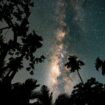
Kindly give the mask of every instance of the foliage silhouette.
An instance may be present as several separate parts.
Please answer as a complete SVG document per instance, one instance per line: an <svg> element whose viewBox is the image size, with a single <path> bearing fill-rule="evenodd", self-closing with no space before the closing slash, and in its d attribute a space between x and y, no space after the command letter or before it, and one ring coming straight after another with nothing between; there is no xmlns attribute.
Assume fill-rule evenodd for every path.
<svg viewBox="0 0 105 105"><path fill-rule="evenodd" d="M30 103L31 98L32 100L32 96L34 93L34 97L36 95L34 91L39 85L38 85L36 80L29 79L24 83L16 83L12 84L12 81L14 77L19 70L26 69L31 74L33 74L34 66L36 63L40 63L43 62L45 58L44 55L41 55L38 59L35 55L36 50L42 47L42 41L43 41L42 37L37 34L34 30L32 32L29 22L29 18L31 14L31 8L32 8L34 4L33 4L32 0L0 0L0 44L0 105L33 105L41 105L38 103ZM24 64L24 60L26 63L27 61L29 65L25 68Z"/></svg>
<svg viewBox="0 0 105 105"><path fill-rule="evenodd" d="M82 84L77 85L74 89L73 94L72 92L71 98L73 101L74 104L75 102L75 105L104 105L104 101L105 87L103 84L96 81L95 78L92 78L88 80L84 85Z"/></svg>
<svg viewBox="0 0 105 105"><path fill-rule="evenodd" d="M7 80L9 80L10 82L18 71L24 68L23 64L23 60L24 60L30 63L26 69L27 70L31 73L29 74L33 74L34 67L35 63L44 62L42 61L46 58L43 55L39 58L35 57L35 56L34 52L41 47L42 47L42 42L43 40L41 36L37 35L37 34L35 31L31 32L31 29L29 25L29 17L31 13L31 7L33 7L33 2L30 0L1 0L0 3L0 19L2 28L0 30L0 78L2 79L5 77L11 78ZM7 32L6 33L6 34L3 33ZM9 62L6 62L7 60ZM6 61L5 60L6 58Z"/></svg>
<svg viewBox="0 0 105 105"><path fill-rule="evenodd" d="M34 91L33 90L37 88L39 85L38 85L36 80L28 79L25 83L21 83L9 84L5 83L7 84L2 83L0 86L0 104L3 105L30 105L30 101L32 94Z"/></svg>
<svg viewBox="0 0 105 105"><path fill-rule="evenodd" d="M72 95L67 96L69 95L63 94L59 95L57 99L56 100L54 105L104 105L105 103L104 99L105 95L105 85L101 83L97 82L95 78L92 78L86 81L88 82L85 83L81 83L76 85L73 90L71 94ZM80 66L84 65L84 63L82 61L78 60L76 56L71 56L68 58L68 62L65 65L68 69L69 67L71 72L76 72L74 71L80 69ZM99 69L101 67L105 68L104 67L104 61L103 61L98 58L97 57L96 64L96 68ZM104 70L103 68L102 70Z"/></svg>
<svg viewBox="0 0 105 105"><path fill-rule="evenodd" d="M38 102L43 105L52 105L52 101L53 95L49 90L47 86L43 85L41 88L40 92L38 92L32 95L32 98L37 98L38 99L37 103Z"/></svg>
<svg viewBox="0 0 105 105"><path fill-rule="evenodd" d="M105 93L105 85L103 85L103 84L96 81L95 78L93 78L89 79L86 83L83 84L81 83L75 86L73 91L71 95L69 96L68 96L64 94L59 96L56 100L55 105L104 105L105 103L104 99Z"/></svg>
<svg viewBox="0 0 105 105"><path fill-rule="evenodd" d="M96 61L96 66L95 64L96 70L97 70L101 69L102 73L102 75L105 75L105 61L103 61L99 58L97 58Z"/></svg>
<svg viewBox="0 0 105 105"><path fill-rule="evenodd" d="M55 102L55 105L70 105L69 98L70 97L65 94L60 94L62 95L59 95Z"/></svg>
<svg viewBox="0 0 105 105"><path fill-rule="evenodd" d="M70 68L70 72L74 72L77 71L79 77L82 83L83 83L82 77L81 76L79 72L80 66L83 66L84 64L84 62L80 60L75 56L69 56L68 61L65 65L67 68Z"/></svg>
<svg viewBox="0 0 105 105"><path fill-rule="evenodd" d="M43 102L43 105L51 105L52 103L52 93L50 93L48 88L46 87L48 86L43 85L41 89L41 95L39 99Z"/></svg>

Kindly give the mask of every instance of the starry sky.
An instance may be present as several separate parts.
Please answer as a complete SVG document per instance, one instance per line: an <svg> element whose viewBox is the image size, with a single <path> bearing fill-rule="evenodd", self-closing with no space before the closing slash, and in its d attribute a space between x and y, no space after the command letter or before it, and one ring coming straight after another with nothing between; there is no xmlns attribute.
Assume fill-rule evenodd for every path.
<svg viewBox="0 0 105 105"><path fill-rule="evenodd" d="M43 46L36 54L38 57L42 54L46 56L47 58L44 62L44 63L36 65L35 69L35 73L33 77L33 78L37 79L40 84L45 84L49 86L48 81L50 81L50 77L48 75L50 71L49 66L50 68L51 57L53 54L55 50L54 45L58 44L57 43L56 36L57 29L59 29L60 25L59 21L61 14L63 17L63 19L60 19L64 22L65 26L66 35L62 42L64 47L63 50L64 58L61 64L65 63L65 59L66 59L68 55L75 55L85 62L85 66L80 70L80 73L84 81L85 81L91 77L95 77L99 81L105 83L105 77L101 75L101 72L96 71L95 68L95 61L98 56L104 60L105 58L105 0L46 0L35 0L34 2L35 4L33 9L32 10L32 14L30 18L30 22L33 30L34 28L36 32L43 37L44 41L43 42ZM17 75L14 81L19 80L21 75L22 77L20 81L24 80L23 77L31 77L29 75L25 73L24 72ZM74 73L70 75L70 77L74 83L78 83L79 79L76 73ZM61 84L59 88L61 88L63 84ZM59 10L59 5L61 6Z"/></svg>

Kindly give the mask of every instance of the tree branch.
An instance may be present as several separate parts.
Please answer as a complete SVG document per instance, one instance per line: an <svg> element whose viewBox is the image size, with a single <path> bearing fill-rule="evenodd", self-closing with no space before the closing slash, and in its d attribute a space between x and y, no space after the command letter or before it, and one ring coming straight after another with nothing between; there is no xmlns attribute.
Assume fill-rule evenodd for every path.
<svg viewBox="0 0 105 105"><path fill-rule="evenodd" d="M6 26L8 27L4 27L0 29L0 31L11 28L10 26Z"/></svg>

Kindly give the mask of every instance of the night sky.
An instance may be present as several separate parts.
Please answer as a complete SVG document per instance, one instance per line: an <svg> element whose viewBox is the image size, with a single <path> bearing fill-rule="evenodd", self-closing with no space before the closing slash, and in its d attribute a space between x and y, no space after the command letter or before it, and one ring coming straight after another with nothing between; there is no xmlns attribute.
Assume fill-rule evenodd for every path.
<svg viewBox="0 0 105 105"><path fill-rule="evenodd" d="M50 68L50 64L53 60L52 61L56 48L56 46L61 44L62 43L64 47L63 47L61 52L63 55L63 59L59 62L61 62L61 66L65 63L65 59L66 59L68 55L75 55L85 62L85 66L80 70L80 73L84 81L85 81L91 77L96 77L97 80L101 82L105 83L105 77L101 75L101 72L96 71L95 68L95 61L98 56L104 60L105 58L105 0L46 0L34 0L35 3L30 20L31 25L33 30L34 28L38 34L42 36L44 40L43 45L43 46L36 54L38 57L42 54L46 56L47 58L44 62L44 63L36 65L35 72L33 78L37 79L40 84L45 84L49 86L51 84L50 77L49 78ZM57 31L60 27L60 30L62 26L65 33L65 36L62 41L59 41L56 37L57 35ZM27 77L31 77L27 74L29 73L24 73L24 77L22 72L21 74L20 76L17 74L15 81L21 80L22 81ZM76 73L70 75L70 80L71 78L74 84L79 82L80 81ZM59 92L64 92L62 86L65 85L62 81L63 76L61 74L58 81L62 82L61 83L58 87L61 91ZM61 73L63 73L63 69L61 67ZM49 83L50 80L50 84Z"/></svg>

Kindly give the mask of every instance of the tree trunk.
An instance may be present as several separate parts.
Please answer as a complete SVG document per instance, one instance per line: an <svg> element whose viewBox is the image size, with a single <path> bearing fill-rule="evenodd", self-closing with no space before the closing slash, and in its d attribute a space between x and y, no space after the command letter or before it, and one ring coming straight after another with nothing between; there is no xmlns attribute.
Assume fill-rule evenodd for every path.
<svg viewBox="0 0 105 105"><path fill-rule="evenodd" d="M84 83L80 74L78 70L77 71L78 75L82 83L84 84Z"/></svg>
<svg viewBox="0 0 105 105"><path fill-rule="evenodd" d="M9 78L10 78L10 83L12 81L18 70L14 70L16 71L13 71Z"/></svg>
<svg viewBox="0 0 105 105"><path fill-rule="evenodd" d="M6 76L4 77L4 81L5 80L9 83L11 83L12 80L17 72L18 71L14 70L16 71L10 70Z"/></svg>

